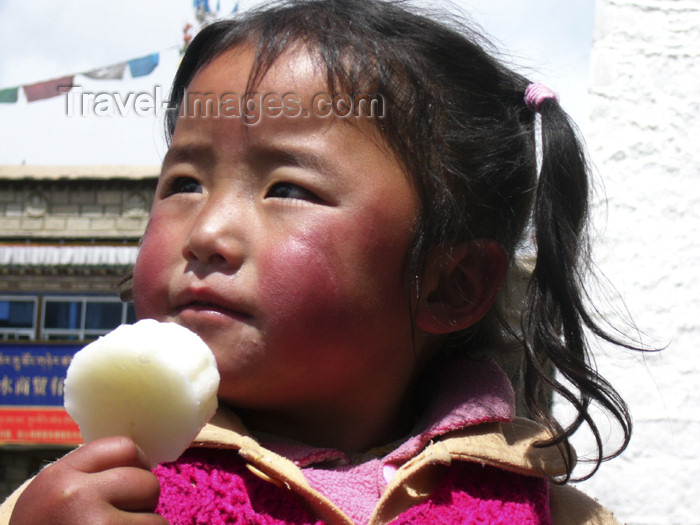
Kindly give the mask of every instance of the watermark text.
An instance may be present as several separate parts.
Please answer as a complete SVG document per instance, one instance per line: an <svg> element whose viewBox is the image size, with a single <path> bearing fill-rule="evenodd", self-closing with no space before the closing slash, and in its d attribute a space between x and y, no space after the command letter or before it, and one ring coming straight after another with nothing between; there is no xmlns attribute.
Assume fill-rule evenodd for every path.
<svg viewBox="0 0 700 525"><path fill-rule="evenodd" d="M265 118L346 118L382 119L385 113L385 102L380 94L317 93L305 99L294 92L278 93L274 92L238 94L234 92L220 93L198 93L186 91L182 95L177 118L189 118L240 119L245 125L255 125ZM140 117L159 116L168 111L174 111L169 105L161 86L156 86L150 91L124 93L103 91L85 91L79 86L75 86L65 94L65 114L70 117L124 117L135 115Z"/></svg>

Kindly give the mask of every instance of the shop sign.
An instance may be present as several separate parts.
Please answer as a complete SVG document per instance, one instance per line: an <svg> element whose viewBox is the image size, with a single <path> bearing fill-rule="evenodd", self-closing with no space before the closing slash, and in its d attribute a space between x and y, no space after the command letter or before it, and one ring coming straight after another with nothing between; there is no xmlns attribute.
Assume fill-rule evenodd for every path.
<svg viewBox="0 0 700 525"><path fill-rule="evenodd" d="M72 445L82 442L78 427L63 409L63 386L66 372L74 354L80 349L80 345L24 343L0 343L0 444L51 444Z"/></svg>

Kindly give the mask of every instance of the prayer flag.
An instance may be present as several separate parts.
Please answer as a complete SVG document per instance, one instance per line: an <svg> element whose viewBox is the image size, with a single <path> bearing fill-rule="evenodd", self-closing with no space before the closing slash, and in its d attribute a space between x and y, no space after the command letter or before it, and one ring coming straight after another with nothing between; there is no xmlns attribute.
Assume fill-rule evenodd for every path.
<svg viewBox="0 0 700 525"><path fill-rule="evenodd" d="M92 79L103 80L122 79L126 66L126 62L116 64L94 69L90 71L82 73L85 76Z"/></svg>
<svg viewBox="0 0 700 525"><path fill-rule="evenodd" d="M195 9L202 9L204 12L209 13L210 11L208 0L194 0L194 5Z"/></svg>
<svg viewBox="0 0 700 525"><path fill-rule="evenodd" d="M144 76L151 73L159 63L159 53L153 53L153 54L128 61L130 71L132 78Z"/></svg>
<svg viewBox="0 0 700 525"><path fill-rule="evenodd" d="M0 103L16 103L18 98L18 93L19 89L17 86L12 88L6 88L0 90Z"/></svg>
<svg viewBox="0 0 700 525"><path fill-rule="evenodd" d="M65 77L23 86L24 91L28 102L32 102L38 100L50 98L68 92L73 85L73 75Z"/></svg>

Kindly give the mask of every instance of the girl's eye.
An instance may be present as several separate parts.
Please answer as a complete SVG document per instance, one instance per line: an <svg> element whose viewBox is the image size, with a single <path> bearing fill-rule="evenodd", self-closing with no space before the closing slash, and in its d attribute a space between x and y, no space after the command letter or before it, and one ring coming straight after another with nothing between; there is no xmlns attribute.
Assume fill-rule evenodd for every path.
<svg viewBox="0 0 700 525"><path fill-rule="evenodd" d="M269 189L265 198L292 199L320 203L321 199L311 191L292 183L281 182L275 184Z"/></svg>
<svg viewBox="0 0 700 525"><path fill-rule="evenodd" d="M200 183L196 179L189 177L182 176L172 179L167 188L167 195L172 195L180 193L202 193L202 188Z"/></svg>

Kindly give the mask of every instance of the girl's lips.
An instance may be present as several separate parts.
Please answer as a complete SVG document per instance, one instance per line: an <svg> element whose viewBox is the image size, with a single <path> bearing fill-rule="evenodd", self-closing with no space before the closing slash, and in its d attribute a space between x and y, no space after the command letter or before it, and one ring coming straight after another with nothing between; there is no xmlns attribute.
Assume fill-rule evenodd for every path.
<svg viewBox="0 0 700 525"><path fill-rule="evenodd" d="M229 300L207 289L197 288L189 288L177 298L175 311L178 315L190 312L197 314L205 314L223 316L240 320L250 320L252 317L247 308L237 302Z"/></svg>
<svg viewBox="0 0 700 525"><path fill-rule="evenodd" d="M235 312L216 304L210 303L206 303L192 302L184 305L178 308L178 311L191 310L201 312L217 312L222 314L231 315L240 315Z"/></svg>
<svg viewBox="0 0 700 525"><path fill-rule="evenodd" d="M215 330L226 329L236 325L250 325L252 321L252 317L234 310L227 309L215 304L195 303L190 303L181 306L175 311L173 320L189 328L203 337L207 331L213 329Z"/></svg>

